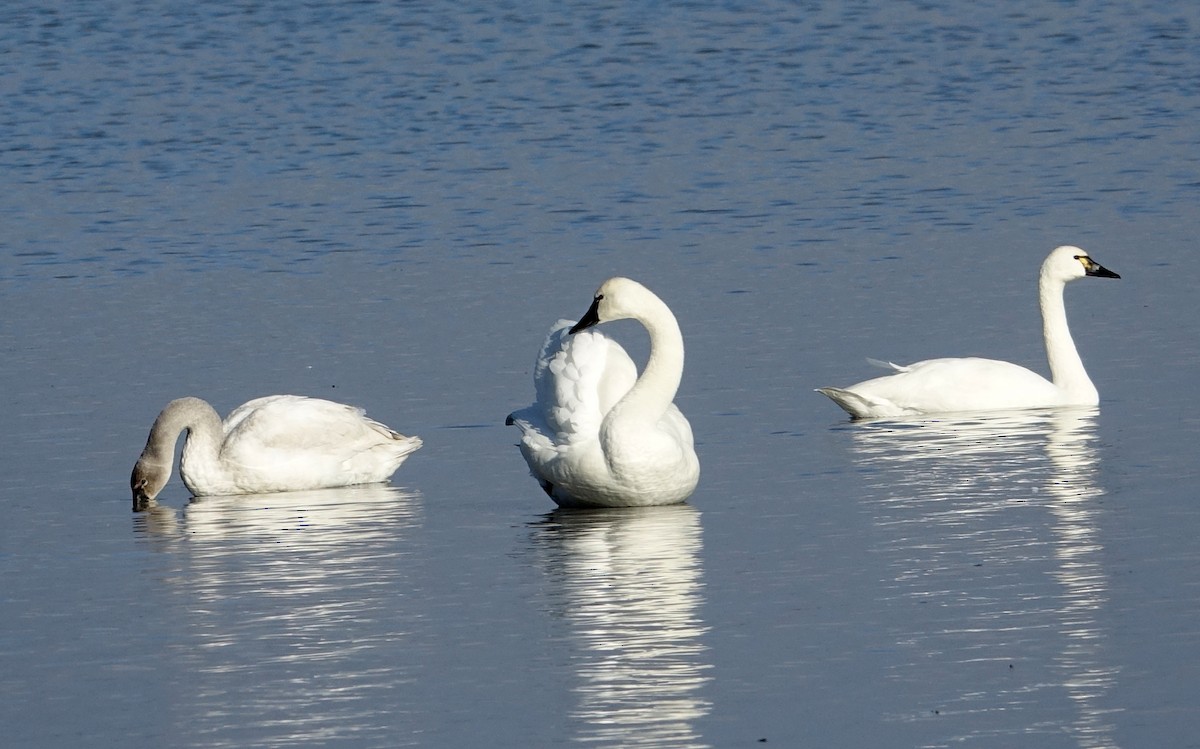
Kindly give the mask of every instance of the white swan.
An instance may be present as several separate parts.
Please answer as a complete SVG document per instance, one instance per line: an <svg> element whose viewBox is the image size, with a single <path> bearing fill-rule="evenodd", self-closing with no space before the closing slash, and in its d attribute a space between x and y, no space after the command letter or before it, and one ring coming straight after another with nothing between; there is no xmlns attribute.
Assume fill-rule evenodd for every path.
<svg viewBox="0 0 1200 749"><path fill-rule="evenodd" d="M561 506L609 507L663 505L683 502L694 490L700 474L690 423L673 403L682 375L684 359L683 338L673 313L657 296L636 281L615 276L602 284L585 316L576 324L562 320L552 328L537 358L534 374L536 400L531 406L510 414L505 423L521 429L520 449L534 476L549 496ZM639 321L649 332L650 354L644 371L639 378L632 360L620 345L600 332L581 332L597 323L629 318Z"/></svg>
<svg viewBox="0 0 1200 749"><path fill-rule="evenodd" d="M1082 249L1072 246L1060 246L1052 251L1041 266L1039 293L1045 343L1053 382L1017 364L982 358L945 358L922 361L906 366L887 363L896 373L858 383L846 388L824 387L817 390L831 398L854 418L898 417L934 413L1067 406L1093 406L1099 403L1098 392L1086 373L1069 330L1063 299L1064 284L1085 276L1116 278L1121 277L1097 263Z"/></svg>
<svg viewBox="0 0 1200 749"><path fill-rule="evenodd" d="M223 422L212 406L200 398L186 397L171 401L156 418L144 449L134 467L131 482L135 510L143 509L156 498L170 478L176 441L181 431L188 430L182 453L180 472L183 482L195 496L222 495L311 490L386 481L423 442L417 437L406 437L365 416L361 409L325 400L293 395L274 395L252 400L234 410Z"/></svg>

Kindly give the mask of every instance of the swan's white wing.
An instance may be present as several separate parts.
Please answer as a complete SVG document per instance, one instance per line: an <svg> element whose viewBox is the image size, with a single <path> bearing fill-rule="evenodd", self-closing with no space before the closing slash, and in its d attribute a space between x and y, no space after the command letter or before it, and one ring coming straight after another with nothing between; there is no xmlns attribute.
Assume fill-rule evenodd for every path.
<svg viewBox="0 0 1200 749"><path fill-rule="evenodd" d="M243 421L261 409L271 410L275 408L286 408L288 404L294 403L307 399L303 396L287 395L272 395L251 400L234 409L223 421L223 428L226 435L236 432Z"/></svg>
<svg viewBox="0 0 1200 749"><path fill-rule="evenodd" d="M552 328L540 353L534 370L535 390L538 399L533 408L540 411L542 425L552 434L555 442L565 443L580 439L590 439L597 435L604 416L633 386L637 378L636 366L621 346L600 332L586 330L570 336L571 321L562 320Z"/></svg>
<svg viewBox="0 0 1200 749"><path fill-rule="evenodd" d="M922 361L901 368L894 374L872 379L844 388L827 388L820 390L856 417L892 417L927 413L1040 407L1056 405L1061 402L1061 393L1054 385L1043 377L1019 365L997 360L978 358L944 358Z"/></svg>
<svg viewBox="0 0 1200 749"><path fill-rule="evenodd" d="M507 423L516 425L522 432L520 448L533 474L548 492L561 491L561 485L604 483L608 471L598 439L600 426L607 411L626 394L636 381L636 367L621 347L601 333L587 330L570 336L571 321L561 320L551 330L535 362L534 379L537 399L533 404L510 415Z"/></svg>
<svg viewBox="0 0 1200 749"><path fill-rule="evenodd" d="M364 441L373 443L390 434L391 430L365 417L365 412L360 408L324 400L299 396L282 395L256 399L236 409L225 422L226 438L226 449L242 444L282 450L303 450L315 447L332 449L338 445L347 445L347 449Z"/></svg>
<svg viewBox="0 0 1200 749"><path fill-rule="evenodd" d="M283 395L257 399L237 408L225 422L226 434L221 456L228 465L244 467L247 477L256 473L260 480L304 488L386 480L409 454L421 446L420 438L406 437L367 417L362 409L325 400L298 396Z"/></svg>

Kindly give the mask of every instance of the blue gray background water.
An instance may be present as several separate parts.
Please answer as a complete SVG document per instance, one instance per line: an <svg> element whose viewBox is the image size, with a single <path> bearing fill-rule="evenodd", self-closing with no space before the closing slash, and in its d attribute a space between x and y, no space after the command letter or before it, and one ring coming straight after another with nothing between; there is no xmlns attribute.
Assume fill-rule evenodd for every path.
<svg viewBox="0 0 1200 749"><path fill-rule="evenodd" d="M1200 6L1186 3L284 3L14 3L0 11L0 415L0 723L9 746L655 746L1183 747L1196 745L1200 591L1196 483L1198 328L1195 238L1200 220ZM689 358L678 402L697 433L703 480L689 505L644 512L557 513L527 474L503 416L532 399L531 361L551 322L583 313L597 284L614 273L639 278L671 304L683 326ZM130 514L127 476L156 412L174 396L200 395L224 412L251 398L282 391L341 399L426 442L387 487L192 501L175 477L153 513ZM1102 396L1101 410L854 426L812 388L870 377L866 356L905 361L943 355L991 355L1045 370L1033 284L1043 255L1062 242L1083 245L1123 280L1078 282L1066 294L1076 339ZM645 333L623 322L610 331L644 357Z"/></svg>

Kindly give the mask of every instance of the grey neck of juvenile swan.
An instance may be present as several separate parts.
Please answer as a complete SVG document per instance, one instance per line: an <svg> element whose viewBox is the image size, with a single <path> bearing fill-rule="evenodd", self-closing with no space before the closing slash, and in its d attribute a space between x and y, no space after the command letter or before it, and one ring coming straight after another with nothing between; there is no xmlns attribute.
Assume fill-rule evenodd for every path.
<svg viewBox="0 0 1200 749"><path fill-rule="evenodd" d="M1086 372L1068 327L1064 298L1065 282L1043 271L1039 284L1040 303L1043 321L1043 330L1048 360L1054 384L1063 390L1070 403L1089 404L1098 402L1098 392Z"/></svg>
<svg viewBox="0 0 1200 749"><path fill-rule="evenodd" d="M188 430L188 437L184 447L185 459L198 459L216 462L223 435L222 421L218 413L204 400L193 397L185 397L170 402L156 418L140 459L144 463L166 465L169 472L174 456L174 449L179 433Z"/></svg>
<svg viewBox="0 0 1200 749"><path fill-rule="evenodd" d="M655 422L661 418L673 401L681 381L684 362L684 349L682 335L676 319L667 305L655 297L649 297L645 300L646 312L636 318L648 331L650 342L650 351L647 363L641 375L630 390L610 411L610 417L619 414L624 418L637 418Z"/></svg>

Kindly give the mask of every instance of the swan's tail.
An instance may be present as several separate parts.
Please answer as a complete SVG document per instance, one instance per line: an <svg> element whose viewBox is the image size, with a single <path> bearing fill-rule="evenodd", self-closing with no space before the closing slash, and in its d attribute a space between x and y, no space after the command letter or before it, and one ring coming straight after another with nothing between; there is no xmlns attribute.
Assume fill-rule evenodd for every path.
<svg viewBox="0 0 1200 749"><path fill-rule="evenodd" d="M849 390L833 387L823 387L815 390L825 395L831 399L854 418L867 418L873 415L873 404L862 396Z"/></svg>
<svg viewBox="0 0 1200 749"><path fill-rule="evenodd" d="M406 436L395 432L394 439L396 443L394 447L397 454L406 456L414 452L423 446L423 440L416 436Z"/></svg>
<svg viewBox="0 0 1200 749"><path fill-rule="evenodd" d="M414 452L423 445L423 441L417 436L407 436L402 434L382 423L365 417L365 412L361 409L356 409L367 425L388 440L385 444L390 452L394 453L399 457L404 457Z"/></svg>
<svg viewBox="0 0 1200 749"><path fill-rule="evenodd" d="M410 455L422 447L423 441L418 436L406 436L392 431L390 441L380 444L378 449L383 450L388 457L391 473L398 469Z"/></svg>
<svg viewBox="0 0 1200 749"><path fill-rule="evenodd" d="M388 476L395 472L407 459L413 453L423 445L423 441L418 436L405 436L398 433L393 433L393 441L383 447L388 450Z"/></svg>

